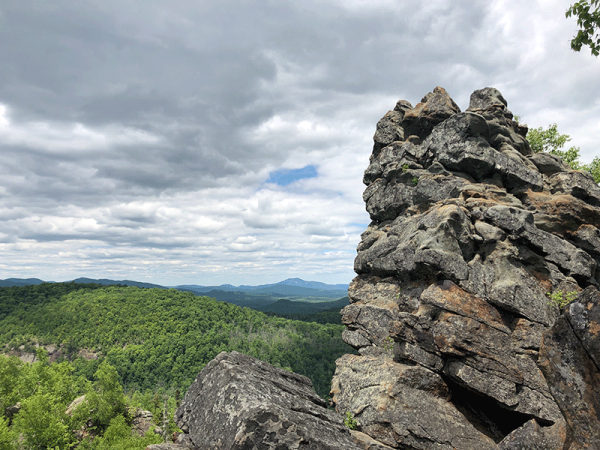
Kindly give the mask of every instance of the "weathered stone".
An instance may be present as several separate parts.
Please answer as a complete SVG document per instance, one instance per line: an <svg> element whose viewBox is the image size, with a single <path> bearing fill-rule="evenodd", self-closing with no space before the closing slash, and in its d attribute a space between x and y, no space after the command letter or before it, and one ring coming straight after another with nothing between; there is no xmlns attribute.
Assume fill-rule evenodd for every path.
<svg viewBox="0 0 600 450"><path fill-rule="evenodd" d="M511 194L507 193L505 188L489 184L490 179L486 179L485 183L475 184L469 184L464 186L460 195L460 199L464 201L467 208L474 213L476 218L482 220L485 209L498 205L503 205L518 208L522 208L523 204L518 198Z"/></svg>
<svg viewBox="0 0 600 450"><path fill-rule="evenodd" d="M400 342L397 342L394 347L394 360L398 362L410 362L418 364L426 368L439 372L444 366L444 361L442 357L437 354L429 352L423 349L423 347L419 345L414 345L404 341Z"/></svg>
<svg viewBox="0 0 600 450"><path fill-rule="evenodd" d="M482 221L477 221L474 225L477 232L483 239L484 243L488 244L497 242L502 240L506 237L506 233L505 233L499 228Z"/></svg>
<svg viewBox="0 0 600 450"><path fill-rule="evenodd" d="M541 324L533 322L523 318L515 318L511 326L513 330L511 337L513 341L513 347L517 353L522 353L530 355L537 356L543 334L547 329Z"/></svg>
<svg viewBox="0 0 600 450"><path fill-rule="evenodd" d="M548 299L546 295L552 288L548 269L544 267L542 258L530 252L526 249L521 249L506 241L497 243L484 257L477 255L469 262L469 278L461 283L462 287L490 303L507 311L523 316L528 319L548 326L552 319L548 309ZM526 260L528 264L524 264L522 253L528 253Z"/></svg>
<svg viewBox="0 0 600 450"><path fill-rule="evenodd" d="M419 181L415 188L413 196L413 204L429 204L452 198L457 198L463 190L462 188L469 183L465 180L454 176L434 175L426 175L419 178Z"/></svg>
<svg viewBox="0 0 600 450"><path fill-rule="evenodd" d="M66 415L72 416L72 415L77 407L85 401L85 395L81 395L83 396L78 397L71 402L67 408L65 412Z"/></svg>
<svg viewBox="0 0 600 450"><path fill-rule="evenodd" d="M22 409L22 405L20 401L15 404L10 406L5 409L5 413L10 425L12 422L13 417Z"/></svg>
<svg viewBox="0 0 600 450"><path fill-rule="evenodd" d="M236 352L223 353L205 366L189 389L175 415L177 425L186 433L181 441L190 443L194 448L227 449L278 448L294 449L305 448L332 449L359 449L360 447L342 422L342 416L326 408L326 403L314 391L308 378L273 367L266 363Z"/></svg>
<svg viewBox="0 0 600 450"><path fill-rule="evenodd" d="M519 404L516 394L516 384L503 377L496 376L490 373L485 373L459 361L451 361L445 368L445 373L469 388L484 394L492 398L509 407L513 407Z"/></svg>
<svg viewBox="0 0 600 450"><path fill-rule="evenodd" d="M565 314L575 334L596 367L600 368L600 293L595 287L588 287L578 295L577 300L569 305Z"/></svg>
<svg viewBox="0 0 600 450"><path fill-rule="evenodd" d="M527 231L523 234L523 238L533 245L540 249L545 255L547 261L554 263L566 272L570 276L583 279L590 283L595 276L597 265L596 261L588 254L570 243L550 233L539 230L534 230L531 232Z"/></svg>
<svg viewBox="0 0 600 450"><path fill-rule="evenodd" d="M387 337L388 339L390 325L398 311L398 305L392 301L388 301L377 304L359 302L345 307L342 311L342 321L347 327L343 336L348 344L358 349L362 347L378 344L382 347Z"/></svg>
<svg viewBox="0 0 600 450"><path fill-rule="evenodd" d="M351 303L361 302L369 304L384 305L392 306L392 302L402 311L413 312L418 308L418 302L415 301L420 295L424 288L424 286L418 283L405 284L395 278L382 278L375 276L367 275L357 277L351 282L348 291L348 296Z"/></svg>
<svg viewBox="0 0 600 450"><path fill-rule="evenodd" d="M153 416L151 412L146 410L142 410L141 408L137 408L133 416L132 423L132 435L144 436L151 428L154 428L154 423Z"/></svg>
<svg viewBox="0 0 600 450"><path fill-rule="evenodd" d="M371 246L360 251L355 263L355 270L359 273L370 272L379 276L395 273L409 276L433 274L442 274L446 279L459 280L468 278L468 268L463 258L471 256L473 228L465 209L452 205L445 205L433 210L427 214L413 216L401 222L392 224L387 235L379 237Z"/></svg>
<svg viewBox="0 0 600 450"><path fill-rule="evenodd" d="M432 92L428 93L414 109L406 111L402 124L406 136L418 136L421 140L428 135L435 126L455 114L460 112L460 109L444 89L440 87L436 87Z"/></svg>
<svg viewBox="0 0 600 450"><path fill-rule="evenodd" d="M405 100L399 100L396 104L394 108L394 111L396 111L400 112L404 114L409 111L413 109L413 107L410 102L409 102Z"/></svg>
<svg viewBox="0 0 600 450"><path fill-rule="evenodd" d="M396 250L401 240L397 236L389 235L382 233L377 233L377 239L372 242L368 247L365 245L356 259L355 258L354 268L357 273L371 273L375 275L385 277L386 275L395 271L395 263L391 256L392 252ZM367 235L366 238L371 239L371 236ZM359 247L363 244L361 243Z"/></svg>
<svg viewBox="0 0 600 450"><path fill-rule="evenodd" d="M600 256L600 230L594 226L583 224L571 236L574 244L578 246L594 257L597 261Z"/></svg>
<svg viewBox="0 0 600 450"><path fill-rule="evenodd" d="M380 150L395 141L404 141L404 131L401 125L400 125L404 116L404 112L401 110L393 110L395 111L390 111L377 123L377 129L373 138L374 143L373 153L376 157Z"/></svg>
<svg viewBox="0 0 600 450"><path fill-rule="evenodd" d="M477 113L484 117L488 125L490 131L489 136L489 143L495 149L521 161L526 166L535 170L535 166L530 165L528 161L521 157L531 155L532 151L525 137L527 133L527 126L521 125L512 120L514 115L507 109L507 102L499 91L494 88L485 88L476 91L471 95L470 104L467 110L473 112Z"/></svg>
<svg viewBox="0 0 600 450"><path fill-rule="evenodd" d="M419 308L418 314L402 313L399 314L396 321L392 325L390 329L390 335L397 341L401 343L408 343L425 351L435 356L442 356L435 342L432 330L433 323L426 308ZM407 355L406 358L414 362L419 363L420 361L411 359Z"/></svg>
<svg viewBox="0 0 600 450"><path fill-rule="evenodd" d="M485 218L495 225L515 235L521 234L527 230L531 229L534 223L533 213L522 209L500 205L489 207L485 213Z"/></svg>
<svg viewBox="0 0 600 450"><path fill-rule="evenodd" d="M570 170L570 167L557 156L549 153L541 152L540 153L536 153L529 156L531 161L538 169L542 174L549 176L559 172L565 172Z"/></svg>
<svg viewBox="0 0 600 450"><path fill-rule="evenodd" d="M549 191L553 194L567 194L582 200L587 203L596 207L600 206L600 187L595 183L593 178L590 173L586 172L571 171L569 172L558 173L548 178L548 185Z"/></svg>
<svg viewBox="0 0 600 450"><path fill-rule="evenodd" d="M485 213L485 218L495 225L510 233L514 239L524 239L541 250L542 254L545 254L546 260L556 264L573 276L592 279L595 275L597 265L592 257L572 244L550 233L538 229L534 224L534 217L532 213L522 209L500 205L489 208Z"/></svg>
<svg viewBox="0 0 600 450"><path fill-rule="evenodd" d="M567 238L582 225L589 225L596 226L600 221L600 208L595 207L576 197L566 194L552 194L548 191L540 192L527 191L523 197L524 206L534 212L535 224L539 228ZM543 221L540 215L543 215Z"/></svg>
<svg viewBox="0 0 600 450"><path fill-rule="evenodd" d="M381 178L371 184L364 193L363 198L367 205L367 210L374 221L383 221L395 218L413 204L413 194L414 186L400 182L399 180L395 180L388 182Z"/></svg>
<svg viewBox="0 0 600 450"><path fill-rule="evenodd" d="M600 357L600 295L595 287L600 285L600 230L600 190L588 174L572 171L555 155L533 154L525 138L528 128L515 122L501 93L490 87L473 93L468 111L461 114L442 90L429 94L413 109L401 105L405 141L392 143L373 156L365 177L365 202L373 220L360 242L354 268L359 275L348 291L352 304L344 310L345 339L360 349L361 355L338 361L334 401L340 411L350 405L362 420L363 431L387 445L404 449L443 448L450 444L409 432L402 412L397 412L397 402L412 398L399 374L411 373L425 381L435 374L445 383L449 397L438 397L501 449L558 449L595 447L595 395ZM548 295L558 292L578 292L578 298L557 322L560 311ZM437 417L436 407L421 405L431 419ZM441 120L432 126L431 113L437 108ZM567 367L579 364L578 370L566 375ZM365 373L376 373L369 384ZM394 393L381 400L383 391ZM396 341L391 349L389 339Z"/></svg>
<svg viewBox="0 0 600 450"><path fill-rule="evenodd" d="M423 305L431 305L446 311L454 313L469 318L474 319L482 323L494 328L504 334L510 334L510 330L506 325L497 309L485 301L465 291L455 284L447 280L435 285L430 285L421 295L421 301Z"/></svg>
<svg viewBox="0 0 600 450"><path fill-rule="evenodd" d="M474 91L470 97L469 110L486 109L495 106L506 107L509 105L501 93L496 88L487 87L482 89Z"/></svg>
<svg viewBox="0 0 600 450"><path fill-rule="evenodd" d="M494 441L480 432L449 401L451 394L446 384L440 376L429 370L418 366L409 366L378 358L362 356L345 355L336 362L337 367L332 386L333 399L339 412L350 412L358 421L360 430L381 442L394 448L441 449L483 450L496 448Z"/></svg>
<svg viewBox="0 0 600 450"><path fill-rule="evenodd" d="M542 426L534 419L532 419L503 439L498 445L497 450L541 450L562 449L566 440L566 428L564 420L552 426Z"/></svg>
<svg viewBox="0 0 600 450"><path fill-rule="evenodd" d="M600 384L600 372L577 337L569 320L563 315L557 320L555 324L544 336L540 350L540 366L548 383L551 392L559 406L570 430L569 438L572 442L572 448L600 448L600 392L597 388Z"/></svg>
<svg viewBox="0 0 600 450"><path fill-rule="evenodd" d="M489 129L485 120L481 115L470 113L462 113L453 116L437 127L432 132L424 142L423 145L432 156L436 160L448 170L468 173L477 180L488 177L495 168L493 151L488 142Z"/></svg>
<svg viewBox="0 0 600 450"><path fill-rule="evenodd" d="M556 407L541 374L531 359L519 357L511 345L511 331L498 311L486 302L469 294L450 282L445 282L437 286L432 286L421 294L421 306L415 315L405 314L400 316L401 321L392 325L391 335L402 343L396 348L398 360L408 360L434 370L444 367L443 373L472 390L489 396L507 407L543 420L552 421L560 417L560 413ZM444 366L444 357L448 361Z"/></svg>
<svg viewBox="0 0 600 450"><path fill-rule="evenodd" d="M456 114L435 128L423 144L433 158L440 162L448 170L465 172L478 181L490 177L493 172L497 172L501 175L503 184L510 191L522 191L528 188L537 191L542 190L543 182L541 174L525 166L522 162L495 150L490 144L489 139L490 130L488 123L483 116L470 112Z"/></svg>
<svg viewBox="0 0 600 450"><path fill-rule="evenodd" d="M356 349L360 349L366 347L371 346L372 342L363 330L347 328L342 332L342 339L349 345Z"/></svg>

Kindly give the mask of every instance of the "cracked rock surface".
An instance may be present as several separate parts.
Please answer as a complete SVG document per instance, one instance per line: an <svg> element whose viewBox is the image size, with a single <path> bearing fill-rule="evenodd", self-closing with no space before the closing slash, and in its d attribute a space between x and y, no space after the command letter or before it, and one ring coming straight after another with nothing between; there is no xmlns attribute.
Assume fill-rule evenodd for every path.
<svg viewBox="0 0 600 450"><path fill-rule="evenodd" d="M360 432L349 430L343 423L343 416L326 407L326 402L315 393L310 380L306 377L277 368L249 356L235 352L228 353L222 352L201 371L190 387L175 414L175 421L184 433L179 436L178 448L199 449L203 450L214 449L261 449L386 450L387 446Z"/></svg>
<svg viewBox="0 0 600 450"><path fill-rule="evenodd" d="M437 88L414 107L402 100L378 122L370 163L364 174L366 208L372 220L358 245L355 263L356 276L349 288L350 305L343 310L344 340L360 352L340 358L332 384L333 402L340 413L350 412L360 424L360 430L388 447L403 449L600 449L600 268L600 189L588 173L573 171L557 157L547 154L533 154L526 140L527 127L516 123L501 92L491 87L473 92L468 110L462 112L443 88ZM574 302L559 306L559 295Z"/></svg>

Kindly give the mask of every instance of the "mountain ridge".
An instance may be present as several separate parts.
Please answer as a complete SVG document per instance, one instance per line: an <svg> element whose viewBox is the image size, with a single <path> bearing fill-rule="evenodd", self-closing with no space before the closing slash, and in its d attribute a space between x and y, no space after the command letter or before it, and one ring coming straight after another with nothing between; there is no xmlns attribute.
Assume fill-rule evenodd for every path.
<svg viewBox="0 0 600 450"><path fill-rule="evenodd" d="M172 288L177 289L181 288L201 292L214 290L242 292L249 291L262 290L276 286L289 286L328 291L340 291L348 289L349 284L329 284L321 282L311 281L306 281L299 278L289 278L280 282L254 286L250 285L242 285L236 286L231 284L213 285L207 285L187 284L168 286L151 283L128 280L96 279L85 277L80 277L69 281L77 283L95 283L105 285L124 284L122 285L152 288L158 288L167 289ZM34 285L45 283L56 283L53 281L47 281L36 278L7 278L0 281L0 286L4 287Z"/></svg>

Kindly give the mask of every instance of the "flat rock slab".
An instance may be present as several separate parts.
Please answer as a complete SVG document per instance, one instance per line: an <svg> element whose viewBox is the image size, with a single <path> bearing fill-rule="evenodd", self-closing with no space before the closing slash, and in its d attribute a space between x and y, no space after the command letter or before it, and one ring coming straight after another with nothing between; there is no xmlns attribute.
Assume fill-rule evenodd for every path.
<svg viewBox="0 0 600 450"><path fill-rule="evenodd" d="M189 389L175 415L176 423L184 432L181 442L192 448L203 449L332 449L365 449L364 439L343 425L343 416L326 408L326 402L315 393L309 378L276 368L264 362L236 352L227 353L222 352L201 371ZM370 448L385 448L384 445Z"/></svg>

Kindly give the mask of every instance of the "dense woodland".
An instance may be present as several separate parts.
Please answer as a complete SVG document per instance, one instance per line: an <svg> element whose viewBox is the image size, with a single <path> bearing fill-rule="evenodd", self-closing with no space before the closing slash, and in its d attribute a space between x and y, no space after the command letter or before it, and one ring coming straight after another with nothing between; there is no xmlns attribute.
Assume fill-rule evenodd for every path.
<svg viewBox="0 0 600 450"><path fill-rule="evenodd" d="M336 358L353 350L340 339L343 328L339 323L319 323L286 319L177 290L145 289L134 287L68 283L44 284L0 289L0 345L5 353L19 349L34 352L37 345L60 345L60 360L50 365L43 351L39 352L41 360L33 364L26 364L14 357L0 359L0 404L5 417L0 422L0 450L15 448L1 442L14 442L14 433L23 428L27 411L42 410L52 411L50 421L62 416L62 437L49 447L67 448L78 421L89 420L90 408L66 419L63 413L70 401L84 393L96 393L95 401L100 401L107 392L122 396L120 407L94 422L99 437L80 448L104 448L106 435L114 437L110 448L118 448L118 436L127 434L127 448L144 448L152 438L161 443L160 435L150 436L134 445L129 434L130 408L138 406L151 410L159 422L166 408L171 418L176 405L199 371L220 352L236 350L261 359L279 367L309 376L320 396L327 397ZM7 409L19 401L24 405L8 427ZM77 356L81 349L98 354L98 359L88 359ZM322 322L335 321L332 311L319 318ZM42 446L21 443L27 448L46 448ZM311 320L309 313L302 319Z"/></svg>

